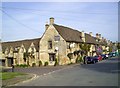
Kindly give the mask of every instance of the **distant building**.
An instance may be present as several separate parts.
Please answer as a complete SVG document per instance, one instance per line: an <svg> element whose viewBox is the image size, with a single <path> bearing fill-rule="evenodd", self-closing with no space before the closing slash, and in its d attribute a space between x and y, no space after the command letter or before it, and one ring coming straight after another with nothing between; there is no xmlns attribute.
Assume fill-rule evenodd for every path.
<svg viewBox="0 0 120 88"><path fill-rule="evenodd" d="M5 66L12 66L12 64L16 65L25 64L32 66L34 63L36 66L40 66L39 65L40 60L44 66L45 62L48 62L49 65L54 65L56 60L58 61L59 65L62 65L70 63L75 63L78 55L81 56L84 54L87 55L92 56L96 55L96 53L97 47L102 49L102 53L108 53L109 51L109 45L108 47L109 42L105 39L103 37L102 39L100 34L96 34L95 38L90 31L90 33L88 34L83 31L81 32L77 30L75 30L71 28L55 24L54 22L54 18L50 18L50 23L45 25L45 31L42 37L41 38L26 40L17 41L9 42L3 42L2 45L2 53L4 57L4 59L1 59L2 63L4 63Z"/></svg>

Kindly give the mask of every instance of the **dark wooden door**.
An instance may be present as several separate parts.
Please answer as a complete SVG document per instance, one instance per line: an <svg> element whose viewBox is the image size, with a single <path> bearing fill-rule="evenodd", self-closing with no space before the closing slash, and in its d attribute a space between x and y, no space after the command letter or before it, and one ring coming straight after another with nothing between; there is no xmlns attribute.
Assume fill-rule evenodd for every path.
<svg viewBox="0 0 120 88"><path fill-rule="evenodd" d="M8 66L11 67L13 63L13 58L9 57L8 58Z"/></svg>

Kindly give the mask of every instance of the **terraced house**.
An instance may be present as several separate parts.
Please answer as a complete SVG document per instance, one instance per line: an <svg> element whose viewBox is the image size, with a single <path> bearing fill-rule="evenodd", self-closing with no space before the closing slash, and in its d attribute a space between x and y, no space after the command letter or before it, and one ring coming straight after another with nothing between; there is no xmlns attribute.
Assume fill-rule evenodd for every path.
<svg viewBox="0 0 120 88"><path fill-rule="evenodd" d="M0 45L2 45L2 57L1 62L2 62L4 66L11 66L12 64L16 65L25 64L32 66L33 64L37 66L39 66L39 62L41 61L43 66L46 63L44 62L48 62L48 65L54 65L56 60L60 66L61 65L62 65L70 63L74 63L76 62L76 58L79 56L87 55L92 56L96 55L96 51L98 48L102 48L100 49L105 52L102 53L107 53L109 52L109 48L110 42L103 38L102 39L100 34L96 34L96 36L93 36L91 31L89 34L83 32L82 30L80 33L80 31L67 27L55 24L54 22L54 18L50 18L50 23L45 25L45 31L41 38L26 40L16 41L8 42L4 42Z"/></svg>

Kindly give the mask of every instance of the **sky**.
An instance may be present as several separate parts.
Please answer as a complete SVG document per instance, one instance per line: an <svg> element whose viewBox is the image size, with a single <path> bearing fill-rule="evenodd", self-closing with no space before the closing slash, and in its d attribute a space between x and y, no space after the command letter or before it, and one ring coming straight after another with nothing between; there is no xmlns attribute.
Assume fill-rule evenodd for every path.
<svg viewBox="0 0 120 88"><path fill-rule="evenodd" d="M55 21L55 24L66 26L72 28L76 30L83 31L86 33L92 32L95 37L96 33L100 33L102 37L103 37L114 42L117 41L118 41L118 3L116 2L2 2L2 6L0 8L2 11L2 41L12 41L28 39L38 38L42 36L45 31L45 24L48 23L49 23L49 19L50 17L54 17Z"/></svg>

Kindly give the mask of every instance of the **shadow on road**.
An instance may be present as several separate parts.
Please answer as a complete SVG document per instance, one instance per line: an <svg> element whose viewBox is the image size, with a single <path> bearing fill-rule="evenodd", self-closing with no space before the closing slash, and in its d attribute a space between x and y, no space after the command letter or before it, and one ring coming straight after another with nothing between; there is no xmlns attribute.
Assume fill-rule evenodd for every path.
<svg viewBox="0 0 120 88"><path fill-rule="evenodd" d="M83 65L79 66L85 69L92 70L100 72L108 73L112 73L115 74L120 73L120 69L119 71L118 66L120 63L120 61L118 61L118 58L114 58L110 59L104 60L95 64L91 64Z"/></svg>

